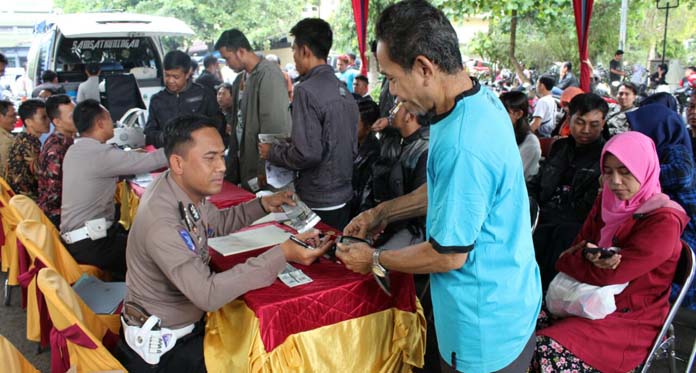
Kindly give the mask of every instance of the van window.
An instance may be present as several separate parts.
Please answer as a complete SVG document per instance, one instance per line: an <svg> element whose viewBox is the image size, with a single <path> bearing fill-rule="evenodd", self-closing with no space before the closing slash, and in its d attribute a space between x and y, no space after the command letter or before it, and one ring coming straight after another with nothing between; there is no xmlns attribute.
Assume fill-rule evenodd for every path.
<svg viewBox="0 0 696 373"><path fill-rule="evenodd" d="M29 69L36 69L36 84L42 83L40 81L41 74L45 71L49 69L48 62L49 58L49 54L52 49L53 36L50 32L42 36L39 44L37 61L35 66L29 66Z"/></svg>
<svg viewBox="0 0 696 373"><path fill-rule="evenodd" d="M148 67L156 70L158 78L162 76L155 46L151 38L147 37L83 38L67 38L63 37L58 42L55 67L61 81L82 81L86 79L84 72L84 66L89 63L101 63L102 74L127 73L134 67Z"/></svg>

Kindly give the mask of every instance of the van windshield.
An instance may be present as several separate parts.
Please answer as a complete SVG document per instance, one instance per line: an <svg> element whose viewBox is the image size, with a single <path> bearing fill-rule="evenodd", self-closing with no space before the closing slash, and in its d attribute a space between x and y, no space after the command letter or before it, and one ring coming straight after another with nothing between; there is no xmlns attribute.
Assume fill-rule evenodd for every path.
<svg viewBox="0 0 696 373"><path fill-rule="evenodd" d="M159 78L161 75L155 47L151 37L126 37L104 38L97 37L89 38L67 38L63 37L58 42L56 58L56 71L59 75L61 81L85 81L84 66L89 63L100 63L102 74L127 73L132 69L138 67L150 68L156 71Z"/></svg>

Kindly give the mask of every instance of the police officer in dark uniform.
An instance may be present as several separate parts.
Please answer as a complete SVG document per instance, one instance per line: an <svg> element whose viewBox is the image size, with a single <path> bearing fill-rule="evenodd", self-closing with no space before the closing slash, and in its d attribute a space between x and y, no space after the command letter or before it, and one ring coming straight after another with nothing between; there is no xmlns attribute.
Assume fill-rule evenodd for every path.
<svg viewBox="0 0 696 373"><path fill-rule="evenodd" d="M205 372L203 348L204 316L249 291L271 285L289 261L309 265L329 248L331 242L318 240L318 231L301 234L295 237L309 242L318 249L308 250L289 239L262 254L223 272L215 273L209 268L208 237L230 234L248 225L272 211L281 211L281 204L292 204L292 192L282 192L258 199L224 210L219 210L207 201L205 197L218 193L221 189L225 172L224 146L216 128L209 119L195 114L176 118L166 130L165 152L171 168L154 180L143 196L129 237L126 258L128 266L126 302L122 316L123 338L115 354L129 372ZM147 322L153 315L158 319L157 323Z"/></svg>
<svg viewBox="0 0 696 373"><path fill-rule="evenodd" d="M149 106L149 115L144 132L146 136L146 144L160 148L164 146L164 140L163 131L171 119L184 114L200 114L213 119L216 127L226 143L228 139L225 135L224 118L218 107L215 92L191 80L191 58L184 52L176 50L166 54L163 60L165 89L152 96Z"/></svg>

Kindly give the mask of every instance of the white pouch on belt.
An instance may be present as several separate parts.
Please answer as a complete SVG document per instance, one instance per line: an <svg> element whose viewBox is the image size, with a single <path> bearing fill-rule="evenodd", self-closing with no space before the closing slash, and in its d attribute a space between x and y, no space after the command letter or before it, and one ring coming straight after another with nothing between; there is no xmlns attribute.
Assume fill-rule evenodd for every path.
<svg viewBox="0 0 696 373"><path fill-rule="evenodd" d="M161 356L170 350L175 346L177 339L176 333L168 329L159 327L160 319L155 316L150 316L146 322L140 327L127 325L122 317L121 319L126 343L146 362L151 365L158 364Z"/></svg>
<svg viewBox="0 0 696 373"><path fill-rule="evenodd" d="M106 237L108 228L106 218L99 218L91 220L85 222L85 227L91 240L97 240Z"/></svg>

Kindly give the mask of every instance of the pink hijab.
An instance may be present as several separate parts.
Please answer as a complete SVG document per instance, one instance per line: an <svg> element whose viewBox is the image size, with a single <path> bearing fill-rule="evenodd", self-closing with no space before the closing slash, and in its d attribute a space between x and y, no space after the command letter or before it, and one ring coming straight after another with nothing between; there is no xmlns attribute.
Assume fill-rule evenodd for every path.
<svg viewBox="0 0 696 373"><path fill-rule="evenodd" d="M652 197L661 193L661 186L659 181L660 167L655 145L652 139L641 133L633 131L629 131L612 137L603 148L600 163L603 168L606 152L610 153L623 163L640 184L640 188L634 196L626 201L620 201L611 190L607 182L603 182L601 217L605 224L600 233L600 239L598 243L600 247L612 247L612 239L620 225L628 219L647 201Z"/></svg>

